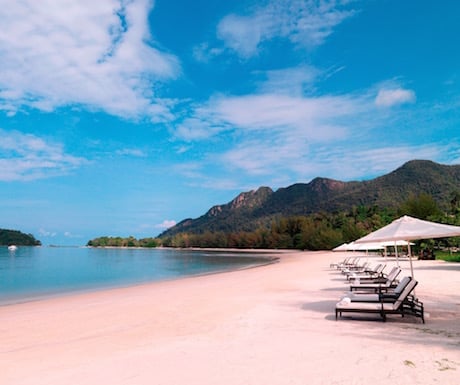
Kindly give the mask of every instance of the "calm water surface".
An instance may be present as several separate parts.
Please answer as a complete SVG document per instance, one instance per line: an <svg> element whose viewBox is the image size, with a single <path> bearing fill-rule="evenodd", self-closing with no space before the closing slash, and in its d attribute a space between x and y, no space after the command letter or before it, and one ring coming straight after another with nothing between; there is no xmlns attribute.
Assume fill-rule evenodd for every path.
<svg viewBox="0 0 460 385"><path fill-rule="evenodd" d="M0 305L28 301L44 297L67 293L133 285L143 283L236 269L264 263L268 257L251 253L199 251L193 250L149 249L109 249L58 247L19 247L13 253L5 247L0 247Z"/></svg>

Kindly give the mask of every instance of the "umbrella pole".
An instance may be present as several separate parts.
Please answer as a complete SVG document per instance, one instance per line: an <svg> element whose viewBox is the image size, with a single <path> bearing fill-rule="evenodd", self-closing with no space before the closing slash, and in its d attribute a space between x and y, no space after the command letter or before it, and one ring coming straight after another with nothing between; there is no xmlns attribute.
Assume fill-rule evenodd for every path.
<svg viewBox="0 0 460 385"><path fill-rule="evenodd" d="M411 252L411 249L410 242L408 242L408 253L410 264L411 274L412 278L414 278L413 267Z"/></svg>
<svg viewBox="0 0 460 385"><path fill-rule="evenodd" d="M394 243L395 255L397 263L397 266L400 267L399 262L398 252L397 248L396 241Z"/></svg>
<svg viewBox="0 0 460 385"><path fill-rule="evenodd" d="M410 243L408 240L408 254L410 263L411 273L412 279L414 279L413 266L412 261L411 250ZM415 289L414 288L414 298L416 295Z"/></svg>

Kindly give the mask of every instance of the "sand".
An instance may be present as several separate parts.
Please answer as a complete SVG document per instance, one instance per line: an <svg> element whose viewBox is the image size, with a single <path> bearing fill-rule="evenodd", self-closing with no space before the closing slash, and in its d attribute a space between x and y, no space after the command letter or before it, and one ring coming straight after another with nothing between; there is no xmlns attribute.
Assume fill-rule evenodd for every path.
<svg viewBox="0 0 460 385"><path fill-rule="evenodd" d="M414 261L414 274L419 283L415 294L424 302L427 315L426 324L412 317L390 316L387 322L380 321L378 317L357 315L335 320L334 306L346 288L343 277L328 267L330 263L344 258L344 253L318 252L282 253L280 263L251 269L126 288L74 295L28 303L0 307L0 383L6 385L19 384L42 385L95 384L214 385L303 384L460 384L460 265L436 261ZM409 272L409 263L404 260L401 264L405 274ZM372 264L382 260L378 257L368 257ZM395 262L388 259L387 271Z"/></svg>

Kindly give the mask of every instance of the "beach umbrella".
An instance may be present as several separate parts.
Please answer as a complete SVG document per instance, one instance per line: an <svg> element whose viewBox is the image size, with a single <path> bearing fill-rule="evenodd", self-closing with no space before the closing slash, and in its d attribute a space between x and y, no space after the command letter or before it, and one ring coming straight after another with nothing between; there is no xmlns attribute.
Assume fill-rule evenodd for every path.
<svg viewBox="0 0 460 385"><path fill-rule="evenodd" d="M408 246L408 253L410 261L411 271L413 277L413 268L409 241L413 240L439 238L443 238L456 236L460 236L460 226L447 225L429 221L422 220L408 216L403 216L387 225L353 242L356 243L381 242L394 241L392 242L405 241Z"/></svg>
<svg viewBox="0 0 460 385"><path fill-rule="evenodd" d="M334 251L346 251L350 250L348 248L348 243L344 243L338 246L331 250Z"/></svg>

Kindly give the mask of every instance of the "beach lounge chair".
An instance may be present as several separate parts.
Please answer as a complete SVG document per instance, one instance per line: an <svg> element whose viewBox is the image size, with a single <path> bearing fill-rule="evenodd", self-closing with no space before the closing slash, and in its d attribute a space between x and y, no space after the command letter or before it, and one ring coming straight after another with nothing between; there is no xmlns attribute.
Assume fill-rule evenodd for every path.
<svg viewBox="0 0 460 385"><path fill-rule="evenodd" d="M330 264L330 268L333 268L338 269L345 266L347 262L351 260L352 257L346 257L343 261L336 263L332 263Z"/></svg>
<svg viewBox="0 0 460 385"><path fill-rule="evenodd" d="M396 287L398 283L396 279L401 271L402 270L398 268L393 270L389 273L384 282L378 280L373 282L366 281L361 284L361 281L353 283L350 287L350 291L361 291L378 293L387 291L392 288Z"/></svg>
<svg viewBox="0 0 460 385"><path fill-rule="evenodd" d="M352 302L349 298L345 298L336 304L335 312L336 320L344 313L362 313L377 314L381 316L385 322L388 314L399 314L404 317L406 314L421 318L422 322L425 323L424 318L424 312L423 303L419 301L415 297L410 295L418 283L415 279L410 279L408 283L398 297L388 302L381 301L377 302Z"/></svg>
<svg viewBox="0 0 460 385"><path fill-rule="evenodd" d="M346 279L350 282L357 281L361 284L368 283L368 284L375 283L384 283L387 281L388 277L392 277L394 274L398 274L401 270L398 266L394 266L390 271L388 274L387 274L382 271L377 275L371 275L361 274L351 275Z"/></svg>
<svg viewBox="0 0 460 385"><path fill-rule="evenodd" d="M358 278L361 279L374 279L382 276L383 274L383 270L385 269L386 265L381 263L377 264L374 268L370 269L366 268L362 270L358 271L350 271L346 274L347 276L347 280L353 280Z"/></svg>
<svg viewBox="0 0 460 385"><path fill-rule="evenodd" d="M355 262L346 265L341 268L340 269L342 273L343 274L347 274L354 271L356 272L360 271L364 271L364 270L369 268L369 263L367 262L360 263L360 258L357 258Z"/></svg>
<svg viewBox="0 0 460 385"><path fill-rule="evenodd" d="M329 266L338 270L341 270L346 268L349 267L357 266L359 263L360 257L356 256L352 256L344 259L343 261L336 264L332 264Z"/></svg>
<svg viewBox="0 0 460 385"><path fill-rule="evenodd" d="M370 267L370 263L368 262L364 262L364 263L356 265L356 266L342 268L341 270L342 274L347 275L353 274L354 273L359 274L363 274L367 272L369 272L373 270L374 269Z"/></svg>
<svg viewBox="0 0 460 385"><path fill-rule="evenodd" d="M387 302L391 302L395 300L407 286L412 278L407 276L402 279L396 287L380 293L359 293L355 291L349 292L344 295L341 299L342 300L345 298L349 298L351 302L380 302L382 301Z"/></svg>

